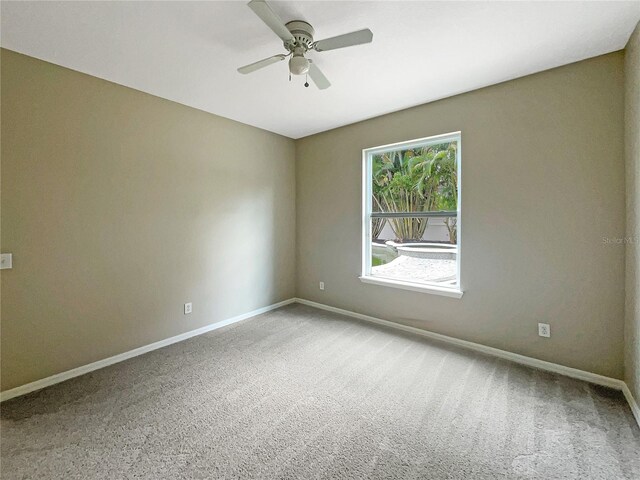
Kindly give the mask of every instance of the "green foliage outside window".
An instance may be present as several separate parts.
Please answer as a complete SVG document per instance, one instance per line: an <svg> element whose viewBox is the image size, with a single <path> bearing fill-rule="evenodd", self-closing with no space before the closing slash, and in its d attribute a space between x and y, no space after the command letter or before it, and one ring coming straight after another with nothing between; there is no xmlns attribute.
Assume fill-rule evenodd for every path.
<svg viewBox="0 0 640 480"><path fill-rule="evenodd" d="M443 143L410 149L392 151L373 156L372 173L373 212L408 212L457 211L457 141ZM398 241L421 240L428 225L428 218L405 218L371 219L374 239L380 234L384 226L384 220L388 221ZM449 232L450 242L455 244L457 240L456 217L446 217L445 222Z"/></svg>

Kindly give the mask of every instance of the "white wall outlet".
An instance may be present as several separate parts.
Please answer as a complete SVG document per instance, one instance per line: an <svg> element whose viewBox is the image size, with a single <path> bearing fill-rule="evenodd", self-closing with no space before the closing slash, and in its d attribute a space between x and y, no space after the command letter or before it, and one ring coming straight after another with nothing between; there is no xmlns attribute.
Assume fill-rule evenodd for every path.
<svg viewBox="0 0 640 480"><path fill-rule="evenodd" d="M550 328L549 324L542 323L538 323L538 332L539 336L543 337L547 337L547 338L551 336Z"/></svg>
<svg viewBox="0 0 640 480"><path fill-rule="evenodd" d="M184 306L184 314L191 314L192 312L192 304L191 302L189 303L185 303Z"/></svg>
<svg viewBox="0 0 640 480"><path fill-rule="evenodd" d="M12 254L10 253L5 253L0 255L0 269L11 269L12 267Z"/></svg>
<svg viewBox="0 0 640 480"><path fill-rule="evenodd" d="M325 285L324 282L320 281L322 282L319 282L319 288L320 290L324 290L325 289Z"/></svg>

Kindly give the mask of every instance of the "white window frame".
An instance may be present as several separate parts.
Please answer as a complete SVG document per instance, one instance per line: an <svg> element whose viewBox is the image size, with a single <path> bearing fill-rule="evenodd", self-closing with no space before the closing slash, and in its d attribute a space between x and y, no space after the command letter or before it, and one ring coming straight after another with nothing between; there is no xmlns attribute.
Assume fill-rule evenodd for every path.
<svg viewBox="0 0 640 480"><path fill-rule="evenodd" d="M365 149L362 152L362 190L363 194L362 203L362 266L360 280L364 283L427 293L457 298L461 298L463 294L461 274L462 248L462 224L461 219L462 187L461 163L462 149L462 136L460 131ZM450 287L443 286L436 283L416 282L385 278L371 275L371 245L372 241L370 216L372 211L372 159L374 155L400 149L407 149L443 143L449 141L458 141L457 151L458 196L457 207L457 252L456 256L457 264L457 285Z"/></svg>

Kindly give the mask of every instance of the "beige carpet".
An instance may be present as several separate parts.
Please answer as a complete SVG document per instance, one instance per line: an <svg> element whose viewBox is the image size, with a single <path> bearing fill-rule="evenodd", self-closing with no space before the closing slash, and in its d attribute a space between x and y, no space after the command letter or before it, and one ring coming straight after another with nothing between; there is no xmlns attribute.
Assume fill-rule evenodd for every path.
<svg viewBox="0 0 640 480"><path fill-rule="evenodd" d="M294 305L145 355L2 404L1 479L116 479L313 478L456 479L640 479L640 432L625 401L619 393L393 331L299 305Z"/></svg>

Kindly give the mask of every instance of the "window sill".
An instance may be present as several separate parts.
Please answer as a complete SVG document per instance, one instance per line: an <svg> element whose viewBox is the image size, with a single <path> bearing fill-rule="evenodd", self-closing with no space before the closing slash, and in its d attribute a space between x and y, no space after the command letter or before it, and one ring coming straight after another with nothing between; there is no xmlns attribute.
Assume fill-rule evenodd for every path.
<svg viewBox="0 0 640 480"><path fill-rule="evenodd" d="M402 289L426 293L457 298L461 298L464 292L456 288L449 288L432 285L408 282L377 277L367 276L359 276L360 280L365 283Z"/></svg>

